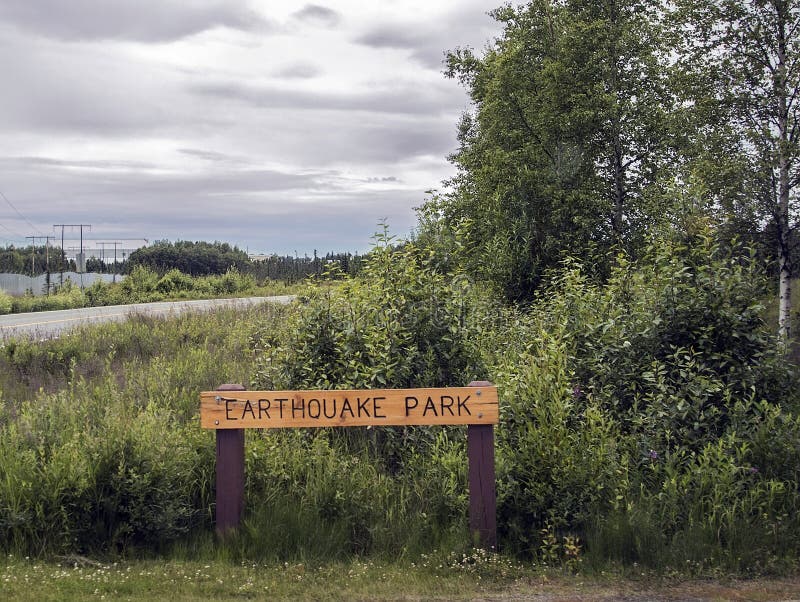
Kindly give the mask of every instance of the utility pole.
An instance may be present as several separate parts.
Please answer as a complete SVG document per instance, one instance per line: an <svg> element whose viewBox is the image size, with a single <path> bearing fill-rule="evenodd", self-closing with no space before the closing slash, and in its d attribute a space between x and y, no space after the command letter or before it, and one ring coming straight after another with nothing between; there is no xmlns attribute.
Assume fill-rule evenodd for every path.
<svg viewBox="0 0 800 602"><path fill-rule="evenodd" d="M26 236L25 239L31 239L32 255L32 267L31 276L34 277L35 267L35 248L36 240L45 240L46 246L53 237L49 236ZM47 266L49 269L49 261Z"/></svg>
<svg viewBox="0 0 800 602"><path fill-rule="evenodd" d="M117 260L117 249L121 242L119 241L115 241L111 242L97 242L96 244L100 245L104 255L105 245L113 245L114 249L114 261L113 278L113 282L116 282Z"/></svg>
<svg viewBox="0 0 800 602"><path fill-rule="evenodd" d="M63 285L63 265L65 257L64 254L64 228L68 228L72 229L76 228L80 228L80 253L83 257L83 229L85 227L91 230L91 224L56 224L52 226L55 228L61 227L61 248L62 254L60 282L60 285ZM77 261L76 266L77 268Z"/></svg>
<svg viewBox="0 0 800 602"><path fill-rule="evenodd" d="M35 277L34 276L35 268L35 240L39 237L33 236L27 236L26 239L31 239L31 278Z"/></svg>
<svg viewBox="0 0 800 602"><path fill-rule="evenodd" d="M46 283L45 281L46 289L46 293L49 297L51 286L51 281L49 265L49 251L50 241L56 238L53 236L45 236L45 248L46 260L45 264L46 270Z"/></svg>
<svg viewBox="0 0 800 602"><path fill-rule="evenodd" d="M100 269L101 273L105 271L105 245L110 243L102 242L96 242L96 245L99 245L101 248L101 265Z"/></svg>

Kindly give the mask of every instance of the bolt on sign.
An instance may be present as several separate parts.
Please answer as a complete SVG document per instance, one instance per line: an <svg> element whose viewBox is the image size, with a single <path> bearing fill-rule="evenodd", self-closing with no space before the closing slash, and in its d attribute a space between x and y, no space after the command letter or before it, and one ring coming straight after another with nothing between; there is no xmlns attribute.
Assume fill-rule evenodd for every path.
<svg viewBox="0 0 800 602"><path fill-rule="evenodd" d="M498 423L499 417L497 389L493 387L472 387L405 389L291 391L214 391L201 393L201 427L209 429L278 428L372 426L441 425L489 425Z"/></svg>

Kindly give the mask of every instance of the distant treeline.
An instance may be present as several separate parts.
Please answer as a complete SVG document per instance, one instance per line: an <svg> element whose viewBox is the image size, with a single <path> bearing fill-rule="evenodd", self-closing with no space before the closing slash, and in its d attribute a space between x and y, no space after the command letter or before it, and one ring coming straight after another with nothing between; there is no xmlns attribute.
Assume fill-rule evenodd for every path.
<svg viewBox="0 0 800 602"><path fill-rule="evenodd" d="M361 268L362 256L346 253L327 253L323 258L315 250L312 257L269 255L263 260L251 260L246 253L237 247L223 242L157 241L151 245L138 249L129 256L124 270L129 273L134 267L142 265L162 274L174 269L193 276L205 276L225 273L230 267L235 267L240 273L253 275L257 280L282 280L291 282L301 280L311 275L323 276L330 272L330 267L337 266L343 273L354 274Z"/></svg>
<svg viewBox="0 0 800 602"><path fill-rule="evenodd" d="M364 257L348 253L336 253L330 252L321 257L315 250L313 256L294 256L268 255L265 259L251 260L246 253L237 247L223 242L158 241L132 252L126 260L112 264L93 257L87 259L86 272L106 272L129 273L137 266L146 266L161 275L175 269L192 276L221 275L233 267L243 274L249 274L261 281L268 279L295 282L310 276L324 277L339 272L353 275L360 270ZM0 249L0 273L12 273L36 275L76 269L75 261L66 259L60 248L28 247L9 246Z"/></svg>
<svg viewBox="0 0 800 602"><path fill-rule="evenodd" d="M66 261L60 248L39 246L32 248L30 245L26 247L16 247L11 245L0 249L0 273L11 273L31 275L37 275L49 272L55 272L63 268L65 271L74 270L75 266L75 261Z"/></svg>

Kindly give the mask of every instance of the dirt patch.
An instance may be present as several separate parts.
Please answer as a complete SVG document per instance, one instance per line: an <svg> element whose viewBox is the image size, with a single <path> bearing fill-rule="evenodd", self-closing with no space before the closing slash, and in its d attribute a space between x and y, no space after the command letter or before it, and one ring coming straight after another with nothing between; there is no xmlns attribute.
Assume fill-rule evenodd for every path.
<svg viewBox="0 0 800 602"><path fill-rule="evenodd" d="M503 591L470 599L476 602L500 602L517 601L550 602L692 602L742 601L763 602L800 602L800 577L796 578L747 580L700 580L643 584L627 581L616 583L601 583L594 581L575 581L535 583L519 583Z"/></svg>

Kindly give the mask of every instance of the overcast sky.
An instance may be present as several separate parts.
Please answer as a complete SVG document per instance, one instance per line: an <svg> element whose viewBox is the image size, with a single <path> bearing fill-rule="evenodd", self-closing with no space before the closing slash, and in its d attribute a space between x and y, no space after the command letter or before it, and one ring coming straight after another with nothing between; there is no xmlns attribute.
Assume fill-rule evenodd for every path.
<svg viewBox="0 0 800 602"><path fill-rule="evenodd" d="M0 0L0 70L4 75L0 105L0 190L20 214L0 197L0 244L25 244L24 236L54 234L53 223L92 223L90 237L109 241L126 238L227 241L256 252L362 251L368 248L378 220L386 217L394 234L407 235L416 222L413 209L454 170L445 157L455 149L457 117L469 106L465 91L442 75L443 52L461 45L482 49L500 30L486 12L502 3L497 0L325 1L318 4L265 0Z"/></svg>

